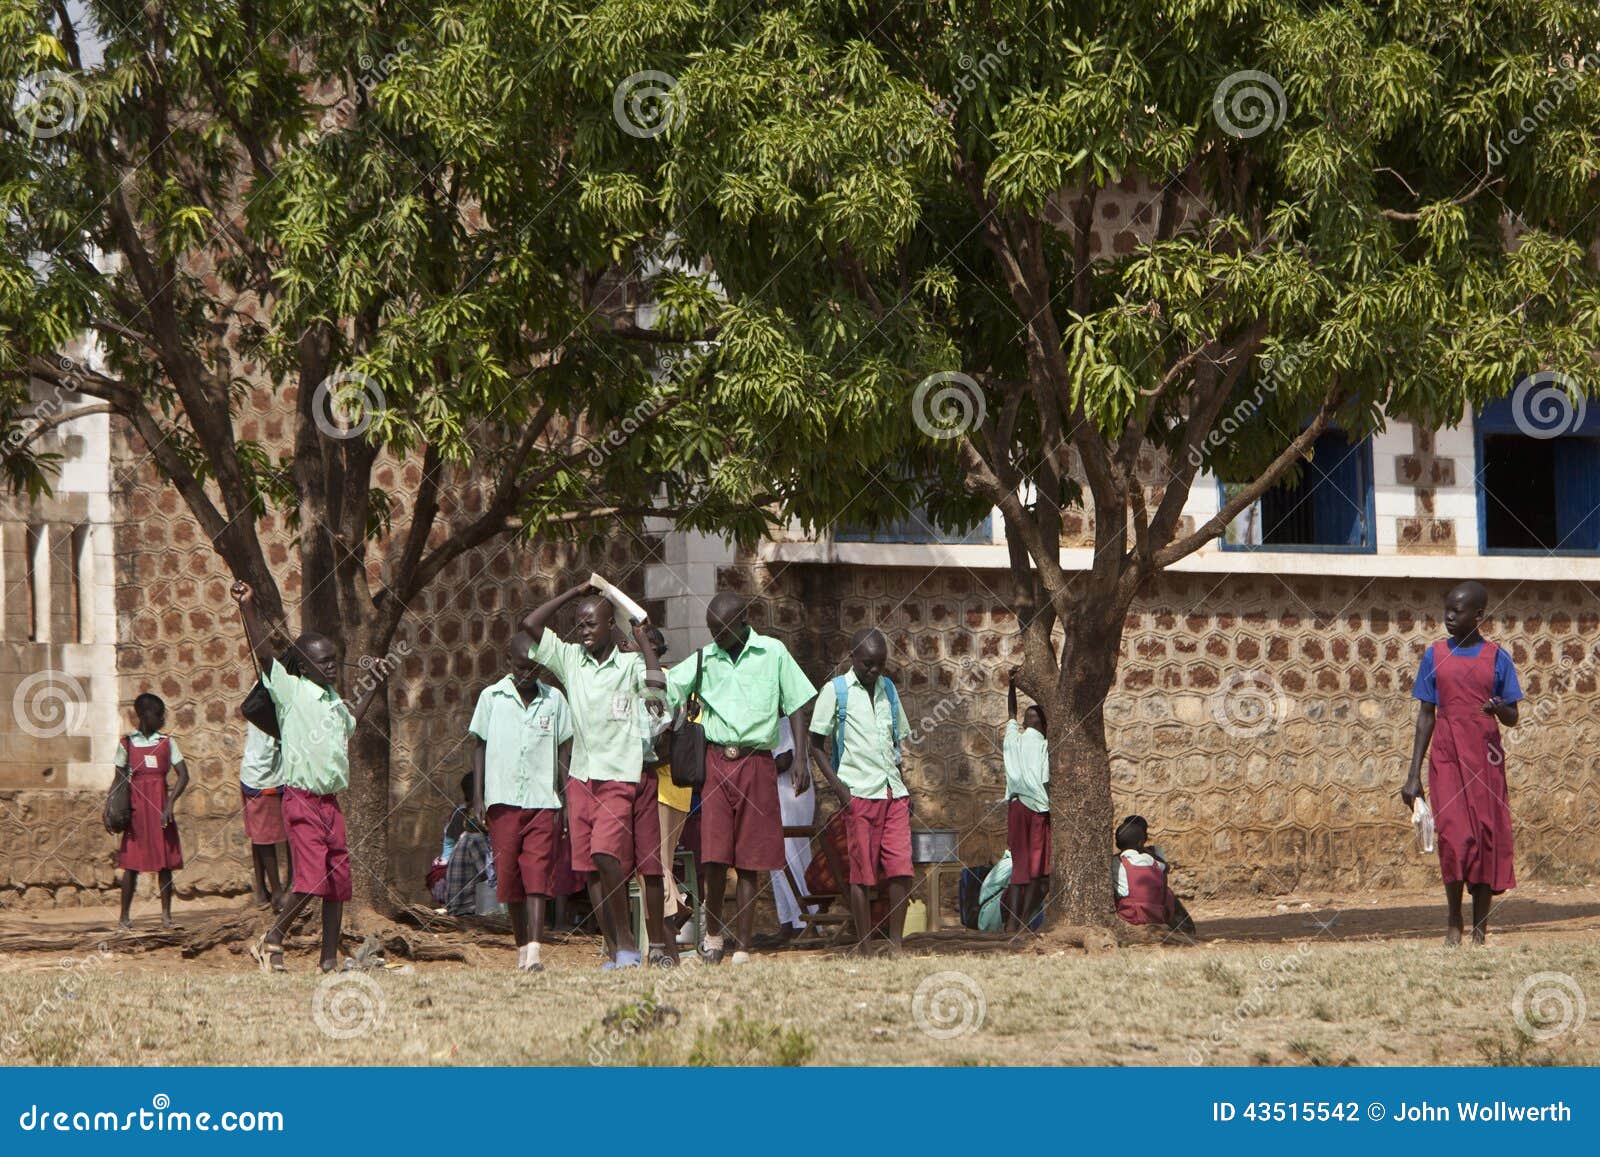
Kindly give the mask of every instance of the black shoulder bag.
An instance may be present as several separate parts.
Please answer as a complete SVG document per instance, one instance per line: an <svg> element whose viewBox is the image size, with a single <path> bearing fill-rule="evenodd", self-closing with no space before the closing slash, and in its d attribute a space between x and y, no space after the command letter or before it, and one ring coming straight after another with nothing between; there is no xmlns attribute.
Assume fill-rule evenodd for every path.
<svg viewBox="0 0 1600 1157"><path fill-rule="evenodd" d="M702 706L699 695L703 665L703 650L697 652L695 680L683 713L672 734L670 761L672 782L678 787L701 788L705 780L706 741L703 725L699 722Z"/></svg>
<svg viewBox="0 0 1600 1157"><path fill-rule="evenodd" d="M250 723L276 740L281 739L275 706L258 670L258 678L255 684L240 705L240 713ZM254 653L251 660L254 664Z"/></svg>
<svg viewBox="0 0 1600 1157"><path fill-rule="evenodd" d="M131 749L128 739L125 735L120 742L129 763L117 770L103 806L102 822L109 834L124 834L131 826Z"/></svg>

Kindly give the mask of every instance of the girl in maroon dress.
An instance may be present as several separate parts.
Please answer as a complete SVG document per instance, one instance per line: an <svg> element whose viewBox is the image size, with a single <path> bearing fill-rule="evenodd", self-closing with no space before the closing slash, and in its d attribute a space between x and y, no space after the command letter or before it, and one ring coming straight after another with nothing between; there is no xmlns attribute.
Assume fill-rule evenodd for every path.
<svg viewBox="0 0 1600 1157"><path fill-rule="evenodd" d="M189 785L189 774L176 741L160 732L165 720L165 702L149 692L138 695L134 705L141 731L122 737L116 753L116 776L131 777L131 821L121 840L118 865L122 870L120 928L131 928L130 911L139 872L157 871L163 927L172 927L172 871L183 866L179 832L173 816L176 802ZM177 778L170 796L167 787L168 773L175 770Z"/></svg>
<svg viewBox="0 0 1600 1157"><path fill-rule="evenodd" d="M1512 827L1499 725L1515 726L1522 692L1510 655L1481 635L1478 628L1487 604L1487 590L1477 582L1465 582L1452 589L1446 600L1445 625L1449 639L1434 643L1423 655L1412 696L1420 701L1410 770L1400 795L1409 808L1422 795L1421 762L1425 751L1429 756L1429 796L1437 833L1437 847L1448 904L1446 944L1459 945L1463 932L1463 890L1471 891L1473 903L1473 942L1484 943L1492 897L1514 887Z"/></svg>

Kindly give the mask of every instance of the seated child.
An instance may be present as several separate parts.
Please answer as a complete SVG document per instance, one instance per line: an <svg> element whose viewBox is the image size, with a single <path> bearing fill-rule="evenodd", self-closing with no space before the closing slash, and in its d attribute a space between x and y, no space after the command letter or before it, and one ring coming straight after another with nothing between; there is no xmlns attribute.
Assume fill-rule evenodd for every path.
<svg viewBox="0 0 1600 1157"><path fill-rule="evenodd" d="M1143 816L1131 815L1124 819L1114 833L1118 855L1114 863L1114 879L1117 913L1130 924L1162 924L1173 930L1193 936L1196 925L1168 884L1168 865L1159 848L1147 844L1148 826Z"/></svg>

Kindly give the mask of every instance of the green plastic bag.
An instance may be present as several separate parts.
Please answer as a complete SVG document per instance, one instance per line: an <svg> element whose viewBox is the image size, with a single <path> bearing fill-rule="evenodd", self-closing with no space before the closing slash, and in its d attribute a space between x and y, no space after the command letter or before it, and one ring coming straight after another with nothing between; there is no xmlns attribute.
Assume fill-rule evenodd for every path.
<svg viewBox="0 0 1600 1157"><path fill-rule="evenodd" d="M1012 869L1012 857L1008 849L985 877L980 889L980 904L978 925L979 931L1001 931L1004 922L1003 899L1010 884Z"/></svg>

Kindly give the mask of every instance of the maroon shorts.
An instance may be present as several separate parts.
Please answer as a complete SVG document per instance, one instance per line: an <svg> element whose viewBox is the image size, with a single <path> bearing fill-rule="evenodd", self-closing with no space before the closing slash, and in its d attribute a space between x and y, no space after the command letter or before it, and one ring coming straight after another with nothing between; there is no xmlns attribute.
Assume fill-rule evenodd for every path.
<svg viewBox="0 0 1600 1157"><path fill-rule="evenodd" d="M852 798L845 820L849 851L849 882L853 885L873 886L885 880L912 875L909 796L896 799L868 799Z"/></svg>
<svg viewBox="0 0 1600 1157"><path fill-rule="evenodd" d="M758 751L739 759L728 759L721 747L707 744L706 777L701 792L701 860L707 864L730 865L738 869L761 871L781 871L786 861L775 763L771 752Z"/></svg>
<svg viewBox="0 0 1600 1157"><path fill-rule="evenodd" d="M282 812L282 795L277 791L250 796L241 792L242 798L244 827L249 841L254 845L275 845L286 841L287 837Z"/></svg>
<svg viewBox="0 0 1600 1157"><path fill-rule="evenodd" d="M353 896L345 822L336 796L316 794L287 785L282 794L282 813L293 862L293 892L335 901L348 901Z"/></svg>
<svg viewBox="0 0 1600 1157"><path fill-rule="evenodd" d="M620 781L591 781L589 785L593 820L590 835L590 856L606 855L616 859L622 875L662 876L656 776L646 775L637 784Z"/></svg>
<svg viewBox="0 0 1600 1157"><path fill-rule="evenodd" d="M486 816L496 872L497 899L503 903L520 902L530 895L549 897L554 894L560 826L560 810L553 808L532 809L498 804L488 808Z"/></svg>
<svg viewBox="0 0 1600 1157"><path fill-rule="evenodd" d="M1052 849L1050 815L1033 811L1016 798L1009 802L1007 822L1008 844L1012 859L1011 883L1021 885L1051 874Z"/></svg>
<svg viewBox="0 0 1600 1157"><path fill-rule="evenodd" d="M570 850L570 866L572 871L582 877L595 870L591 855L591 835L594 819L591 785L587 782L568 777L566 791L567 825Z"/></svg>

